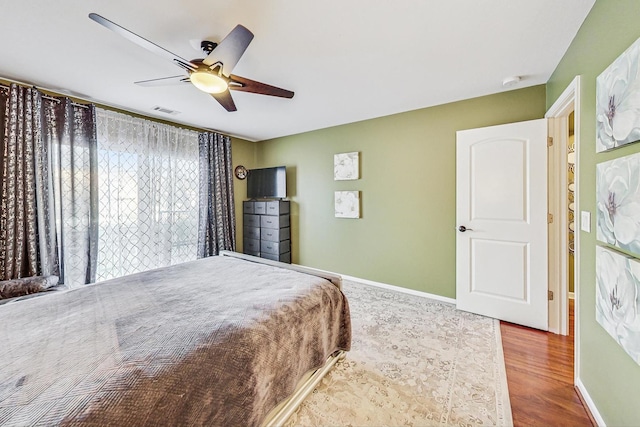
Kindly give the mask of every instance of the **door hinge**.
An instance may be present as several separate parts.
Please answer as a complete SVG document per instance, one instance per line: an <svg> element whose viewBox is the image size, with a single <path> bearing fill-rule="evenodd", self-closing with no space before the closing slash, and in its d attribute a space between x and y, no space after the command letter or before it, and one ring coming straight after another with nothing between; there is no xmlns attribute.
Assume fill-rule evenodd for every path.
<svg viewBox="0 0 640 427"><path fill-rule="evenodd" d="M548 293L548 300L550 301L554 300L554 295L553 291L549 290Z"/></svg>
<svg viewBox="0 0 640 427"><path fill-rule="evenodd" d="M548 223L550 223L548 224L553 223L553 214L549 213L548 214Z"/></svg>
<svg viewBox="0 0 640 427"><path fill-rule="evenodd" d="M548 136L547 141L548 148L549 147L553 146L553 137Z"/></svg>

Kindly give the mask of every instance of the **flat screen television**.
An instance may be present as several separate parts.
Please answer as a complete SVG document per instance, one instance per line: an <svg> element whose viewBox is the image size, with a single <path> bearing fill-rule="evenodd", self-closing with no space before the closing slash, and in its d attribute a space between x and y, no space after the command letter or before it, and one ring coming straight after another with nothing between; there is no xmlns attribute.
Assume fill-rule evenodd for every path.
<svg viewBox="0 0 640 427"><path fill-rule="evenodd" d="M275 167L249 170L247 176L247 198L251 199L270 198L286 198L286 166Z"/></svg>

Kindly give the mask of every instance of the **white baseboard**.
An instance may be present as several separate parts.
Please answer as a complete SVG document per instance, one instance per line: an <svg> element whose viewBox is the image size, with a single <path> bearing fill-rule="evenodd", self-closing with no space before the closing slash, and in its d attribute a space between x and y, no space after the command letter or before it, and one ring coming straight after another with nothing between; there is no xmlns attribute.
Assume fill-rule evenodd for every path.
<svg viewBox="0 0 640 427"><path fill-rule="evenodd" d="M581 382L580 378L576 378L575 385L579 390L581 394L583 399L597 424L600 427L607 427L595 404L589 394L583 383Z"/></svg>
<svg viewBox="0 0 640 427"><path fill-rule="evenodd" d="M381 288L395 291L412 295L431 299L453 304L456 304L456 299L428 293L421 291L406 288L368 280L350 276L342 275L343 279Z"/></svg>

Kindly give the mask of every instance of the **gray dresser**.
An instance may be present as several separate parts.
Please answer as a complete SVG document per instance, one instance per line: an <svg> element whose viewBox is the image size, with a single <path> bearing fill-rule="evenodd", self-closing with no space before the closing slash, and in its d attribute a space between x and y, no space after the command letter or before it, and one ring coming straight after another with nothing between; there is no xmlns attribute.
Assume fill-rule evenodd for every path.
<svg viewBox="0 0 640 427"><path fill-rule="evenodd" d="M290 220L290 202L283 200L272 200L262 201L251 200L243 202L243 253L282 262L291 263Z"/></svg>

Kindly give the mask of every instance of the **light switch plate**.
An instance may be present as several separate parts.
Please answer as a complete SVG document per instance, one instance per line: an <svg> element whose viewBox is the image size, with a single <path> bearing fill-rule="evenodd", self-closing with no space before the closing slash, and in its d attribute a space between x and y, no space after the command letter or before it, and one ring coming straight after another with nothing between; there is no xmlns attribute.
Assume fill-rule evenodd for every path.
<svg viewBox="0 0 640 427"><path fill-rule="evenodd" d="M581 220L580 222L581 230L590 233L591 231L591 215L589 211L581 211Z"/></svg>

